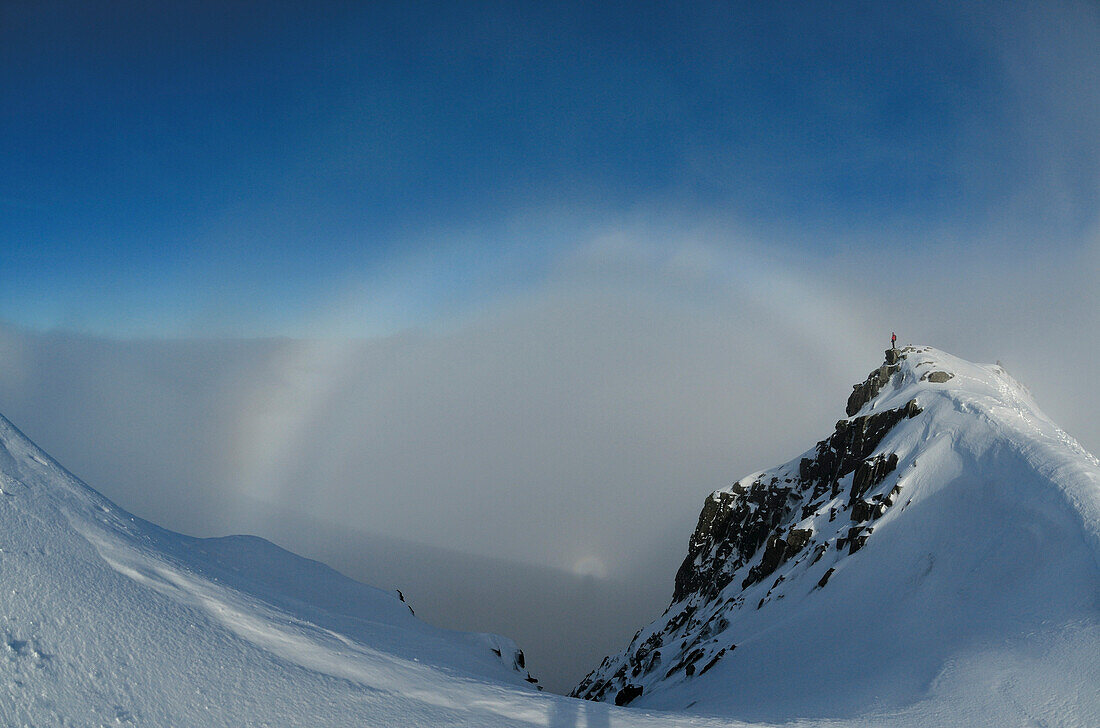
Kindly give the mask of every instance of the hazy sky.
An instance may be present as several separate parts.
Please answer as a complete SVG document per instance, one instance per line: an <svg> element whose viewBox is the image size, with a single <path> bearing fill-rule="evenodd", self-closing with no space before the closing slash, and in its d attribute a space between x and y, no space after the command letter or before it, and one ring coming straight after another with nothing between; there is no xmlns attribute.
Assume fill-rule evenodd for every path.
<svg viewBox="0 0 1100 728"><path fill-rule="evenodd" d="M831 431L852 385L877 364L891 333L978 361L1000 360L1033 391L1042 407L1093 452L1100 451L1097 327L1100 322L1100 10L1096 3L529 3L245 3L7 2L0 4L0 410L90 484L141 516L193 534L251 531L320 554L362 578L380 573L347 532L547 567L609 584L627 582L661 611L703 497L744 474L794 457ZM622 609L624 640L638 627L634 603ZM559 653L549 682L576 680ZM465 595L452 613L468 615L479 597ZM417 566L442 574L425 548ZM422 596L446 612L445 591ZM580 653L567 634L548 641ZM535 617L512 631L538 633Z"/></svg>

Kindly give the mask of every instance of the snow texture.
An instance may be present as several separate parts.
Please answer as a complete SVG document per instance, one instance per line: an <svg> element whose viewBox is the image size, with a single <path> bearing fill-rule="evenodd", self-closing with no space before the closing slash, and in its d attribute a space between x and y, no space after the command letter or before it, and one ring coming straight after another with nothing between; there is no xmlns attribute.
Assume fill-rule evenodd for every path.
<svg viewBox="0 0 1100 728"><path fill-rule="evenodd" d="M873 532L854 554L835 547L852 525L846 493L826 498L809 514L783 526L812 530L812 541L762 579L742 589L742 580L765 554L756 552L715 599L696 600L694 619L682 625L676 638L704 645L711 669L688 677L682 669L664 678L672 660L633 681L645 690L628 708L541 693L530 682L515 644L501 636L444 631L419 621L396 594L363 585L256 537L197 539L169 532L129 514L77 480L0 416L0 724L7 726L547 726L551 728L743 725L742 721L804 725L1005 725L1100 726L1100 470L1096 460L1039 412L1024 389L998 367L972 365L932 349L909 349L899 369L857 416L904 406L915 398L924 411L893 426L874 452L898 454L898 467L863 495L872 500L901 485L901 495L873 521ZM660 631L694 598L689 595L639 634L632 649ZM633 654L630 648L595 672L610 675ZM828 550L816 562L804 557L823 542ZM796 472L800 458L774 472Z"/></svg>

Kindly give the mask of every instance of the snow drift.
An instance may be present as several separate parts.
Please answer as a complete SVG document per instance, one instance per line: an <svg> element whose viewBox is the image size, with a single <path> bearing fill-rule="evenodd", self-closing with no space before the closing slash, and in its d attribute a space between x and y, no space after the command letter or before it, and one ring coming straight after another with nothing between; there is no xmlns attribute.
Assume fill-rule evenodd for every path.
<svg viewBox="0 0 1100 728"><path fill-rule="evenodd" d="M883 724L1036 725L1100 725L1100 465L1038 410L1025 389L999 366L971 364L926 346L887 351L887 361L852 391L845 420L811 450L778 468L751 474L707 497L686 558L676 576L673 602L662 617L640 631L624 652L608 658L574 689L578 697L665 709L686 709L755 721L834 720Z"/></svg>

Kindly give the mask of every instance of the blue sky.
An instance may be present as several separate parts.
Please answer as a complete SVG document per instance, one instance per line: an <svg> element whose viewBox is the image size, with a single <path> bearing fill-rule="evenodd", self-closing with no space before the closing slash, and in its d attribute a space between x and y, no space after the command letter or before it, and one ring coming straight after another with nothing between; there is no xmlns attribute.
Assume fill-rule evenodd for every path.
<svg viewBox="0 0 1100 728"><path fill-rule="evenodd" d="M1097 6L1053 3L1045 6L863 3L229 3L27 2L0 7L0 319L34 328L67 328L109 335L303 335L337 289L382 290L361 318L338 331L364 335L422 323L492 294L537 285L586 235L640 215L729 222L767 252L825 260L855 250L902 253L914 245L980 247L1017 253L1040 236L1061 251L1082 246L1097 224Z"/></svg>

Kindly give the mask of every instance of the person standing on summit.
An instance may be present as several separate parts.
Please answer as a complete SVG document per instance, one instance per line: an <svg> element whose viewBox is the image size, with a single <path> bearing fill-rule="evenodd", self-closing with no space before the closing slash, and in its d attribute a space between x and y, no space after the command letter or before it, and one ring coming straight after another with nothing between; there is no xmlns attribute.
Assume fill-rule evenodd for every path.
<svg viewBox="0 0 1100 728"><path fill-rule="evenodd" d="M891 347L892 349L896 349L896 335L893 331L891 337Z"/></svg>

